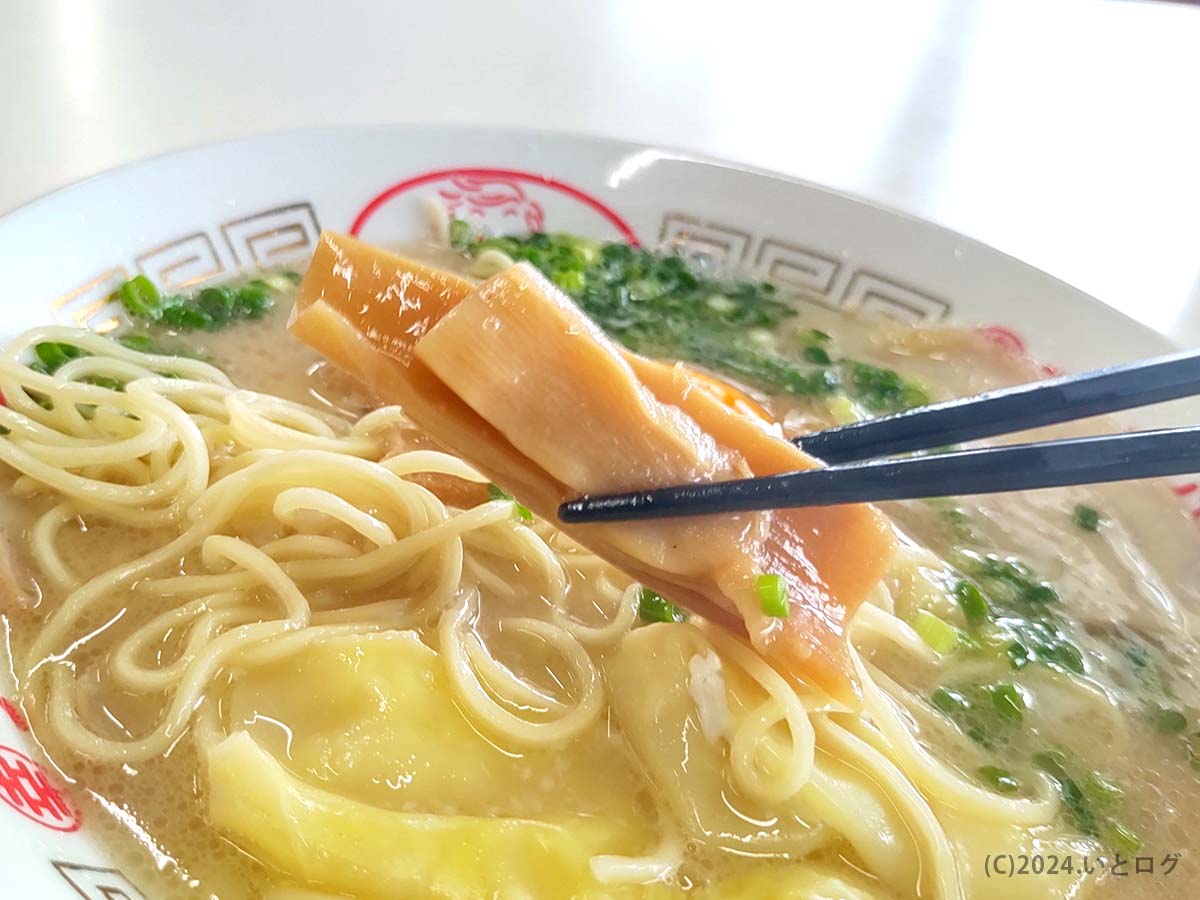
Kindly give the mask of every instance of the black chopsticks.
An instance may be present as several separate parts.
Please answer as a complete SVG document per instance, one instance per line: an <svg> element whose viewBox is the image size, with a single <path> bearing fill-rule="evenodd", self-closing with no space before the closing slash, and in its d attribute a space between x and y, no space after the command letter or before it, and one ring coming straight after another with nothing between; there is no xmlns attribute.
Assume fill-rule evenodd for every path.
<svg viewBox="0 0 1200 900"><path fill-rule="evenodd" d="M830 464L896 454L947 445L1158 403L1200 393L1200 351L1190 351L983 393L970 398L948 401L860 423L813 433L794 440L804 450Z"/></svg>
<svg viewBox="0 0 1200 900"><path fill-rule="evenodd" d="M804 436L795 442L806 451L827 461L869 460L761 478L675 486L577 499L560 505L559 516L566 524L699 515L764 509L979 494L1126 480L1200 472L1200 426L992 447L898 459L871 459L885 455L927 449L1179 398L1200 392L1200 352L1188 352L1015 387Z"/></svg>
<svg viewBox="0 0 1200 900"><path fill-rule="evenodd" d="M577 499L559 507L562 522L577 523L687 516L787 507L816 506L1001 492L1155 477L1200 471L1200 427L1183 428L1005 446L910 458L875 460L761 478L688 485Z"/></svg>

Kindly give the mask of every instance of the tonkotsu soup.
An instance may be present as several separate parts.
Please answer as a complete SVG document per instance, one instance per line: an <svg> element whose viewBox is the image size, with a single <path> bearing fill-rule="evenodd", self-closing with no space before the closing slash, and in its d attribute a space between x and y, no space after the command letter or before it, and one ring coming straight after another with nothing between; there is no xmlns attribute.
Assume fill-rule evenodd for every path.
<svg viewBox="0 0 1200 900"><path fill-rule="evenodd" d="M393 898L1189 898L1195 895L1200 728L1193 627L1199 554L1195 527L1164 486L1149 482L704 520L560 530L545 510L561 492L753 473L798 459L780 438L1039 377L1039 368L972 331L905 327L839 315L750 280L704 270L675 256L559 235L485 238L456 221L443 244L406 248L408 260L327 235L305 279L286 271L170 297L139 276L119 292L134 327L116 340L61 327L38 328L12 341L0 359L1 603L11 664L36 741L123 869L148 897Z"/></svg>

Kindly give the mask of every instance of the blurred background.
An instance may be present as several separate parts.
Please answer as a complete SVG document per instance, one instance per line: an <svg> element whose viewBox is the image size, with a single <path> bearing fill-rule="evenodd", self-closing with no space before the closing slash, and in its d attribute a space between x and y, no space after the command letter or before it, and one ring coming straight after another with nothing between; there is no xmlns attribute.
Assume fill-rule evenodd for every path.
<svg viewBox="0 0 1200 900"><path fill-rule="evenodd" d="M939 222L1007 251L1089 292L1182 341L1200 342L1200 5L1116 0L905 0L901 2L722 2L643 0L401 3L394 0L149 2L145 0L4 0L0 51L0 212L104 168L190 145L279 129L384 122L466 122L591 133L682 147L820 182Z"/></svg>

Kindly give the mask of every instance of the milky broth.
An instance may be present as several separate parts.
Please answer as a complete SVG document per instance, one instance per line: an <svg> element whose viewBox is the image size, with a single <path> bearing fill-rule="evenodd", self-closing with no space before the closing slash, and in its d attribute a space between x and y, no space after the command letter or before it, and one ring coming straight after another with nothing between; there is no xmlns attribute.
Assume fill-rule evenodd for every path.
<svg viewBox="0 0 1200 900"><path fill-rule="evenodd" d="M884 646L871 651L868 660L919 698L959 682L1004 679L1026 691L1031 703L1023 729L1001 749L982 749L936 713L912 722L927 746L968 773L1000 760L1028 791L1039 779L1030 757L1051 744L1068 747L1081 768L1102 773L1124 791L1122 822L1141 836L1144 855L1183 854L1174 873L1103 879L1093 897L1180 898L1192 896L1200 866L1190 853L1200 829L1200 778L1185 749L1188 734L1199 729L1200 689L1192 618L1200 607L1200 533L1168 489L1157 482L888 504L883 508L906 536L944 558L967 546L1018 558L1054 587L1089 666L1084 688L1093 699L1082 705L1072 677L1035 664L1015 673L995 660L971 660L926 668ZM248 900L279 884L279 877L214 832L206 822L202 768L189 740L182 740L165 756L137 766L87 763L67 749L46 724L45 712L33 704L26 709L38 743L66 780L89 828L97 831L121 869L149 896ZM896 369L923 382L936 400L1037 378L1039 369L974 332L940 328L914 329L860 320L802 303L800 316L768 339L786 344L798 328L828 331L847 356ZM282 301L265 320L185 339L190 351L220 366L238 385L359 417L377 405L369 395L286 333L287 304ZM50 496L16 501L7 472L0 487L0 518L13 549L18 584L38 583L24 599L0 598L14 658L21 660L40 624L63 599L24 552L32 522L56 501ZM79 576L95 574L167 539L168 535L88 521L65 528L64 556ZM106 686L104 651L80 656L76 665L93 671L88 698L113 721L136 733L158 713ZM769 396L747 388L791 432L836 424L842 412L820 399ZM1151 697L1127 657L1130 646L1149 647L1170 693ZM1152 706L1168 702L1187 716L1185 733L1164 733L1155 726ZM1104 523L1098 532L1086 531L1071 520L1080 504L1102 511ZM145 620L146 613L130 607L111 631L116 637ZM836 845L822 854L828 861L862 867L847 846ZM617 756L630 753L610 720L606 739ZM631 761L629 770L634 792L647 789ZM1044 430L1039 435L1080 433L1081 425ZM81 632L104 624L103 617L81 623ZM519 602L541 602L532 587ZM517 566L510 577L519 586L525 576Z"/></svg>

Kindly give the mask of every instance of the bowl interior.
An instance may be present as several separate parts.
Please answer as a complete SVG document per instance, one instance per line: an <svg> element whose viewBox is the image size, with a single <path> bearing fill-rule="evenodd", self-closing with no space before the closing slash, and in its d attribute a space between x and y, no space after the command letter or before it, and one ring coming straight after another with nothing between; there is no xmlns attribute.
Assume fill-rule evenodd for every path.
<svg viewBox="0 0 1200 900"><path fill-rule="evenodd" d="M384 127L287 133L186 151L115 170L36 201L0 220L1 337L53 321L109 332L121 324L108 295L118 283L139 271L166 288L182 288L235 272L305 258L324 227L387 243L417 239L429 232L432 208L481 221L494 231L560 230L651 245L672 242L682 249L778 282L811 303L912 322L952 321L991 326L990 335L1014 350L1067 369L1081 369L1171 350L1167 340L1071 287L989 247L929 223L816 186L651 147L606 140L464 128ZM16 896L122 898L147 896L96 844L85 816L66 798L59 775L39 763L7 679L0 686L0 867ZM1196 420L1200 403L1181 402L1143 411L1131 420L1148 427ZM1200 496L1184 483L1180 496Z"/></svg>

